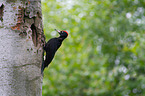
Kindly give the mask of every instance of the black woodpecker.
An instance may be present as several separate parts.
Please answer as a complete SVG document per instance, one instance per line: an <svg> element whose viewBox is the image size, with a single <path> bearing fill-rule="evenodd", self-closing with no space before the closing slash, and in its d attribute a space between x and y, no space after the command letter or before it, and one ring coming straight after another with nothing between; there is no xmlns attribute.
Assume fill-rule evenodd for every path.
<svg viewBox="0 0 145 96"><path fill-rule="evenodd" d="M59 34L61 36L54 38L51 39L45 44L44 49L46 52L46 58L43 62L41 68L41 73L43 73L44 69L50 64L54 57L57 50L58 50L62 43L65 38L67 38L68 34L68 32L63 30L61 31L55 29Z"/></svg>

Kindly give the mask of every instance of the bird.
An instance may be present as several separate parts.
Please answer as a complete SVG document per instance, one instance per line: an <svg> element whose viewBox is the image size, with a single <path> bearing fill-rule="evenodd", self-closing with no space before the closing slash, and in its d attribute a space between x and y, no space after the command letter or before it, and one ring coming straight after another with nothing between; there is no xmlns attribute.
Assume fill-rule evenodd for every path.
<svg viewBox="0 0 145 96"><path fill-rule="evenodd" d="M48 41L43 48L44 50L45 52L46 50L46 58L47 59L43 60L41 68L41 73L42 75L44 70L47 66L48 68L49 63L50 64L54 57L57 50L58 50L62 43L64 39L66 39L68 35L68 32L64 30L60 31L55 29L55 31L57 31L58 32L60 36L58 37L53 38Z"/></svg>

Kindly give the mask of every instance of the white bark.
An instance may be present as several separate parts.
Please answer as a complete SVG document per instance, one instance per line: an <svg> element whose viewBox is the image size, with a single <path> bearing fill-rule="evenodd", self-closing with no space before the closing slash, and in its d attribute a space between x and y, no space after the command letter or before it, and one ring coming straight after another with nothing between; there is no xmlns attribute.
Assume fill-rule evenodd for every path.
<svg viewBox="0 0 145 96"><path fill-rule="evenodd" d="M42 54L43 50L41 45L43 44L42 40L44 40L42 28L41 11L41 4L40 0L0 0L0 8L3 3L3 17L2 15L3 21L1 18L0 21L0 96L42 96L42 77L40 73L41 64L42 60ZM32 24L36 27L37 28L32 28ZM36 37L33 35L37 35Z"/></svg>

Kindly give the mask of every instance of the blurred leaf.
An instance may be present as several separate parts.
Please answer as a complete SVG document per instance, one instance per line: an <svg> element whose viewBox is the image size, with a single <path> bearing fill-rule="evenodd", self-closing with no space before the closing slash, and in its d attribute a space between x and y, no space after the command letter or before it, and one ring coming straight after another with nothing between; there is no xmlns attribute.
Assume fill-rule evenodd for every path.
<svg viewBox="0 0 145 96"><path fill-rule="evenodd" d="M61 30L68 30L69 34L68 38L64 41L61 47L58 51L53 61L48 68L44 71L43 88L43 96L145 96L145 80L144 76L145 70L145 51L145 32L145 4L144 0L87 0L80 0L82 1L74 0L42 0L43 21L44 25L44 30L46 37L46 41L53 37L57 37L59 35L53 31L55 28Z"/></svg>

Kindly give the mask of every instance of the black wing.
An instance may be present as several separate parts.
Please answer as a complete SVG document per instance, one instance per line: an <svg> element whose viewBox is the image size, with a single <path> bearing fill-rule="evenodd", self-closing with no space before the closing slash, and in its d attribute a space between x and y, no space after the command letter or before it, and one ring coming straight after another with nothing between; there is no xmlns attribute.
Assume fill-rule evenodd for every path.
<svg viewBox="0 0 145 96"><path fill-rule="evenodd" d="M59 38L53 38L49 40L46 44L44 48L44 49L46 52L46 58L43 63L42 65L41 72L42 70L42 73L45 68L46 67L50 64L53 59L56 52L59 47L60 47L61 43L58 39Z"/></svg>
<svg viewBox="0 0 145 96"><path fill-rule="evenodd" d="M47 43L45 47L46 48L45 52L46 50L46 59L45 60L47 64L45 65L48 65L52 60L58 48L57 49L57 44L58 40L55 38L51 39L50 39Z"/></svg>

